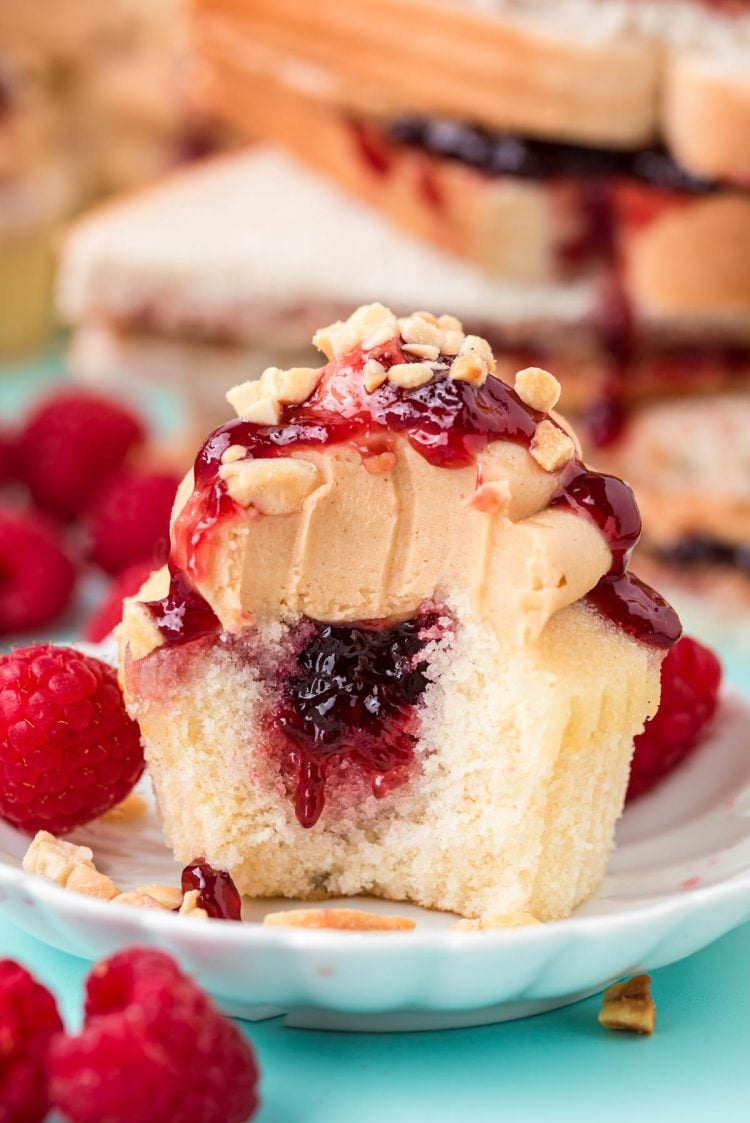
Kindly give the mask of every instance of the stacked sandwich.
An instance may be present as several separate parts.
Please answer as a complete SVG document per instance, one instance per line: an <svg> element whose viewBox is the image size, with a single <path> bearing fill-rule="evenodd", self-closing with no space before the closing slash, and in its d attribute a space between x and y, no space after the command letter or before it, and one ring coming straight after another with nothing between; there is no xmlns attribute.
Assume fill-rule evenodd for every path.
<svg viewBox="0 0 750 1123"><path fill-rule="evenodd" d="M172 165L215 145L217 129L200 105L199 84L194 80L182 0L66 0L64 20L54 0L0 0L0 232L4 298L0 316L0 353L13 351L37 340L47 322L50 249L60 223L92 197L148 181Z"/></svg>
<svg viewBox="0 0 750 1123"><path fill-rule="evenodd" d="M343 316L356 304L385 298L398 312L416 306L449 308L492 342L503 372L534 364L554 366L598 463L626 472L638 491L654 552L695 565L747 566L750 538L750 398L745 397L750 367L750 4L676 0L396 0L316 0L194 0L194 31L212 77L216 107L250 136L284 146L290 156L262 147L178 176L155 190L86 220L68 243L61 288L63 309L76 326L73 351L80 368L95 378L133 372L186 379L207 389L201 410L227 385L262 368L269 348L295 356L317 318Z"/></svg>

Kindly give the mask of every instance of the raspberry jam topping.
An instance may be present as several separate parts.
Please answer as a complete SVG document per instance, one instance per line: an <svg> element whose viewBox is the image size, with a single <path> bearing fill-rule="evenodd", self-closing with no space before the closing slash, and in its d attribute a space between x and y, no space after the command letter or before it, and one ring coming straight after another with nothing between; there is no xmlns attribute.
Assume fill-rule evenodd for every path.
<svg viewBox="0 0 750 1123"><path fill-rule="evenodd" d="M184 868L181 878L181 887L184 894L196 889L199 895L197 901L198 906L204 910L210 918L241 921L241 897L229 873L215 869L202 858L198 858Z"/></svg>
<svg viewBox="0 0 750 1123"><path fill-rule="evenodd" d="M629 634L656 647L668 649L676 643L681 634L680 621L674 609L656 592L627 571L629 559L641 533L641 519L629 485L616 477L590 471L579 462L574 461L561 473L558 491L551 501L551 506L562 506L592 521L602 532L610 548L612 559L610 571L585 598L600 614L616 623Z"/></svg>
<svg viewBox="0 0 750 1123"><path fill-rule="evenodd" d="M293 668L280 685L280 700L271 719L272 728L281 734L283 771L294 783L296 816L303 827L313 827L324 808L326 780L334 771L341 776L354 767L366 776L374 796L381 797L407 780L412 771L414 746L419 726L416 707L428 683L425 660L419 657L427 642L447 638L447 618L427 610L416 617L391 627L368 624L329 625L306 620L296 627L293 644L297 652Z"/></svg>
<svg viewBox="0 0 750 1123"><path fill-rule="evenodd" d="M168 594L160 600L144 603L144 607L150 614L158 629L168 642L175 644L183 644L215 634L220 630L219 621L208 603L190 584L182 572L170 561L169 565L170 577L170 586Z"/></svg>
<svg viewBox="0 0 750 1123"><path fill-rule="evenodd" d="M204 574L206 534L225 518L235 517L240 511L229 496L219 475L222 453L231 445L245 447L250 458L268 458L304 448L320 448L348 441L365 457L386 451L390 434L402 434L416 451L435 467L450 468L474 464L477 454L492 441L505 440L529 448L539 423L545 415L526 406L511 387L491 376L480 387L440 377L417 389L405 390L388 381L370 394L365 391L360 371L366 358L375 358L386 367L415 360L396 340L364 353L359 349L327 366L316 391L303 405L285 407L279 426L269 427L236 419L219 428L207 439L196 460L194 491L174 525L170 566L172 578L168 597L147 606L167 642L182 643L218 632L219 622L192 584ZM612 570L588 598L599 611L641 641L660 647L669 647L679 635L679 619L663 599L626 573L629 557L640 533L640 518L631 489L622 481L587 470L577 460L563 473L554 503L592 520L599 527L612 551ZM443 356L437 361L448 369L451 359Z"/></svg>

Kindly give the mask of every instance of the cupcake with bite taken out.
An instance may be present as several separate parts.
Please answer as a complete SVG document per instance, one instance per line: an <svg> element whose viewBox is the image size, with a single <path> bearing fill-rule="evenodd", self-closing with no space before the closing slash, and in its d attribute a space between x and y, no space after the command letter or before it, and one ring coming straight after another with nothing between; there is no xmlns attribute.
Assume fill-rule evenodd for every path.
<svg viewBox="0 0 750 1123"><path fill-rule="evenodd" d="M634 738L658 706L660 662L681 631L669 604L627 571L641 523L631 491L621 480L591 471L580 460L574 436L556 413L559 384L536 367L518 373L514 390L495 376L491 348L452 317L417 313L401 319L379 304L318 332L314 341L328 361L320 368L271 369L227 395L238 416L208 436L178 494L173 516L169 562L127 603L120 631L121 675L131 713L140 723L167 838L183 865L197 854L230 873L242 893L256 897L319 898L363 893L473 916L526 911L543 920L564 917L601 883L625 792Z"/></svg>

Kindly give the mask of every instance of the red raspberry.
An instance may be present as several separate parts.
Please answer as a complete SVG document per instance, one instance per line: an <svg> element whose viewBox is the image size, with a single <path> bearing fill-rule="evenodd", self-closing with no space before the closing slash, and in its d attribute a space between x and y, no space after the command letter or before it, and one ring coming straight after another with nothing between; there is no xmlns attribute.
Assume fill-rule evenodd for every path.
<svg viewBox="0 0 750 1123"><path fill-rule="evenodd" d="M99 492L90 509L87 521L91 558L107 572L114 574L137 562L150 561L154 567L165 562L168 552L170 515L179 482L177 477L170 474L122 471Z"/></svg>
<svg viewBox="0 0 750 1123"><path fill-rule="evenodd" d="M15 479L17 470L18 453L17 436L6 430L0 430L0 484L5 484Z"/></svg>
<svg viewBox="0 0 750 1123"><path fill-rule="evenodd" d="M0 634L30 630L48 624L59 616L69 604L76 579L75 567L61 546L52 528L39 518L29 513L0 509Z"/></svg>
<svg viewBox="0 0 750 1123"><path fill-rule="evenodd" d="M85 626L82 637L90 642L98 643L105 639L122 619L123 602L125 598L136 594L152 572L153 567L150 562L139 562L126 569L112 582L106 598Z"/></svg>
<svg viewBox="0 0 750 1123"><path fill-rule="evenodd" d="M258 1070L252 1048L237 1026L220 1014L206 994L187 978L167 955L155 950L134 948L118 953L96 966L88 978L84 1028L77 1037L60 1037L52 1048L51 1067L52 1101L71 1123L155 1123L245 1123L257 1109Z"/></svg>
<svg viewBox="0 0 750 1123"><path fill-rule="evenodd" d="M62 517L71 518L81 511L105 478L121 467L128 450L144 438L144 430L138 418L121 405L91 392L73 389L56 392L44 400L29 417L19 438L19 468L36 504L43 509Z"/></svg>
<svg viewBox="0 0 750 1123"><path fill-rule="evenodd" d="M722 676L721 664L712 651L692 638L683 637L668 653L662 665L662 693L658 711L635 741L635 748L626 800L630 800L648 790L673 769L699 744L702 735L717 709Z"/></svg>
<svg viewBox="0 0 750 1123"><path fill-rule="evenodd" d="M10 960L0 960L0 1123L41 1123L49 1109L47 1069L47 1056L52 1038L64 1029L53 996L20 965Z"/></svg>
<svg viewBox="0 0 750 1123"><path fill-rule="evenodd" d="M62 834L101 815L127 796L145 768L139 729L126 712L114 669L71 648L36 645L16 650L0 658L0 815L14 826L31 833L41 829Z"/></svg>

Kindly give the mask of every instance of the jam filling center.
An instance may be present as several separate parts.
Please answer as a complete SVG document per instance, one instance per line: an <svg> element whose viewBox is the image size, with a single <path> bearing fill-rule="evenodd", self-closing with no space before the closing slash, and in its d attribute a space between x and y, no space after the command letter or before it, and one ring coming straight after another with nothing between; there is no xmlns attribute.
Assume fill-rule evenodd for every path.
<svg viewBox="0 0 750 1123"><path fill-rule="evenodd" d="M333 774L364 774L374 795L380 798L409 779L414 767L414 747L419 731L418 704L428 684L426 660L421 656L427 643L447 637L447 619L429 608L416 617L392 626L362 623L334 625L305 620L296 626L291 642L296 653L291 671L279 684L279 701L268 722L281 741L282 770L294 788L296 817L305 828L315 825L324 809L326 780Z"/></svg>

